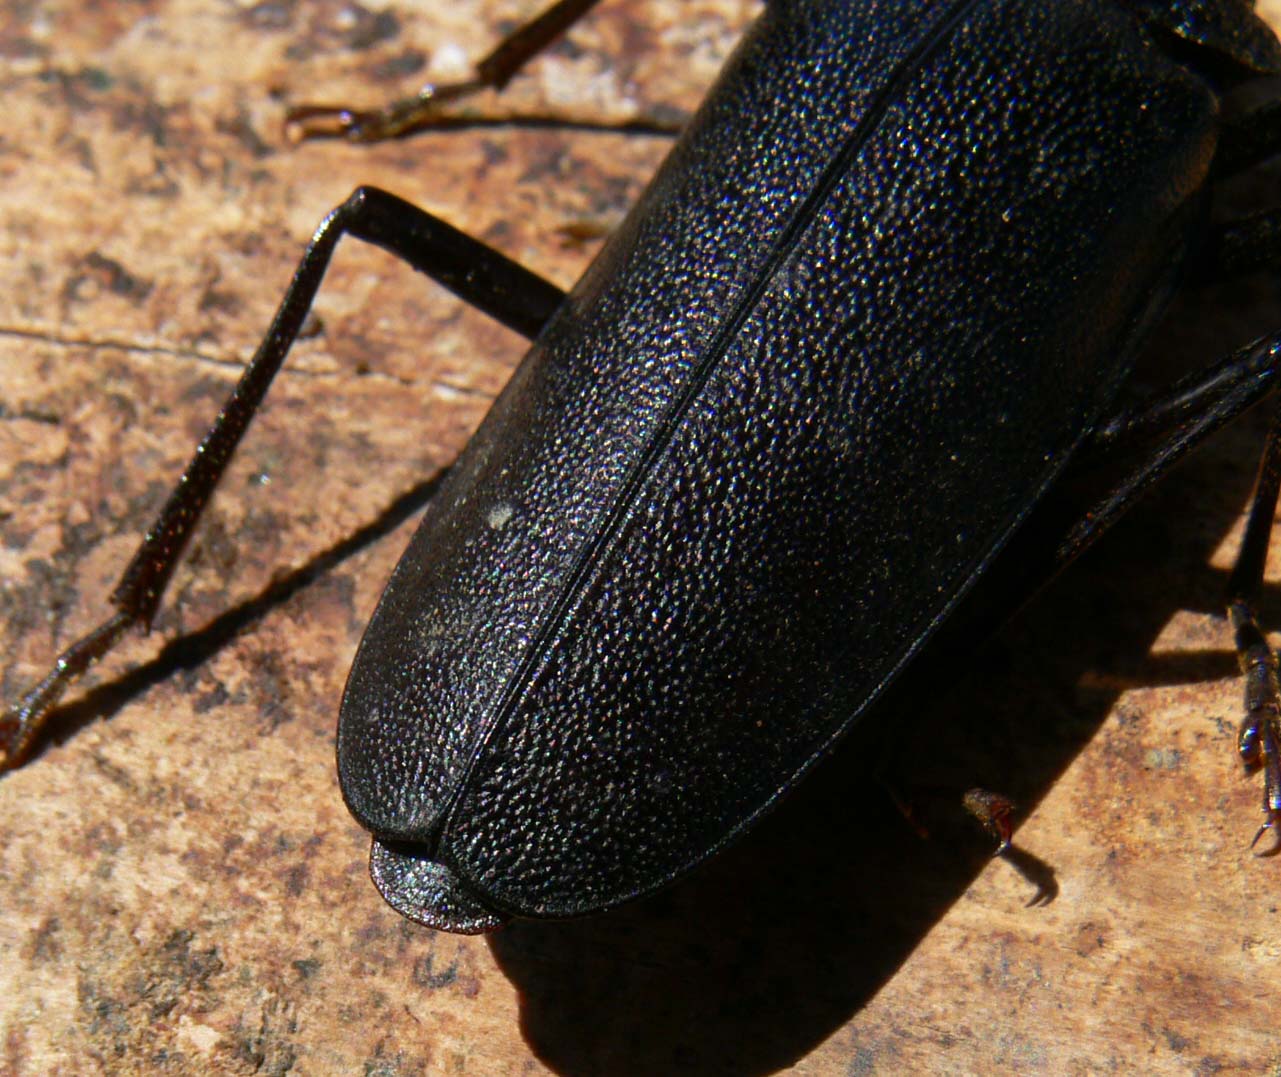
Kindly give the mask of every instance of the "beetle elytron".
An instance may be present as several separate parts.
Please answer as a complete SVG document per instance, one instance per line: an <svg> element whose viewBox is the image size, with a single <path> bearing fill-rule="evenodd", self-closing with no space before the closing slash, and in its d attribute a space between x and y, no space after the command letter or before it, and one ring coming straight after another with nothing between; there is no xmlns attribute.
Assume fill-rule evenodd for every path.
<svg viewBox="0 0 1281 1077"><path fill-rule="evenodd" d="M383 191L360 189L320 226L264 344L115 593L119 613L65 654L51 675L0 722L0 758L16 764L64 686L133 623L149 623L185 538L299 327L338 236L348 232L387 248L534 339L533 347L438 493L386 589L357 656L342 705L337 758L345 799L372 836L374 880L395 908L417 921L459 932L488 930L511 918L589 914L654 890L707 857L752 823L861 717L1080 462L1116 445L1147 447L1109 495L1039 547L1049 570L1071 558L1193 443L1271 391L1281 336L1266 339L1137 410L1117 404L1138 347L1182 280L1281 263L1274 217L1215 227L1207 212L1215 181L1281 149L1281 110L1269 102L1230 126L1219 115L1225 93L1281 70L1281 45L1243 0L773 0L626 221L568 295ZM1252 614L1281 472L1281 438L1272 434L1229 603L1248 684L1242 753L1265 772L1265 830L1281 818L1277 668ZM592 0L563 0L480 63L476 84L499 84ZM417 106L374 115L301 109L294 120L361 137L395 133L421 118Z"/></svg>

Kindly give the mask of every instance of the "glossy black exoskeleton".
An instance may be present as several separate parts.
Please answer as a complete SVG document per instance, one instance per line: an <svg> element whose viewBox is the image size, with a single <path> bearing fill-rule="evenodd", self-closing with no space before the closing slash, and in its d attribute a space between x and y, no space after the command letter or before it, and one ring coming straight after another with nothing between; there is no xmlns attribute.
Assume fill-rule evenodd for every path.
<svg viewBox="0 0 1281 1077"><path fill-rule="evenodd" d="M1281 72L1281 45L1241 0L773 0L642 198L568 296L383 191L360 189L321 226L262 350L116 593L121 612L85 641L0 725L13 763L64 685L133 622L148 622L194 518L294 336L337 237L347 231L388 248L533 338L533 347L432 502L365 634L342 704L337 758L344 797L373 838L372 874L390 904L414 920L461 933L491 929L511 917L581 916L653 891L718 850L761 815L861 717L1014 542L1045 577L1083 548L1183 451L1272 390L1281 338L1268 338L1138 409L1118 405L1138 347L1183 280L1281 263L1274 218L1216 227L1207 212L1216 181L1281 149L1279 109L1267 103L1230 126L1221 119L1222 99L1242 84ZM1252 614L1276 493L1281 439L1273 435L1229 602L1249 683L1243 752L1266 772L1267 828L1281 815L1275 664ZM1142 449L1106 495L1056 530L1027 536L1028 518L1069 478L1118 445ZM414 106L385 116L303 109L294 118L357 136L398 133ZM478 82L502 83L515 67L500 49L479 66ZM576 0L544 16L557 29L592 4Z"/></svg>

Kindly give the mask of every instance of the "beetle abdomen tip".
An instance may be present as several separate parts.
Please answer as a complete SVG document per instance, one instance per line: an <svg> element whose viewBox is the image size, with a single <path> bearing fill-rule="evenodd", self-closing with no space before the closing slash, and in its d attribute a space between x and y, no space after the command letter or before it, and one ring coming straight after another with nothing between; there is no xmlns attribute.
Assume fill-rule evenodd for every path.
<svg viewBox="0 0 1281 1077"><path fill-rule="evenodd" d="M430 927L459 934L478 934L495 930L506 924L508 917L486 906L451 869L441 863L415 854L410 848L386 845L376 839L371 844L370 875L385 900L398 912L410 919Z"/></svg>

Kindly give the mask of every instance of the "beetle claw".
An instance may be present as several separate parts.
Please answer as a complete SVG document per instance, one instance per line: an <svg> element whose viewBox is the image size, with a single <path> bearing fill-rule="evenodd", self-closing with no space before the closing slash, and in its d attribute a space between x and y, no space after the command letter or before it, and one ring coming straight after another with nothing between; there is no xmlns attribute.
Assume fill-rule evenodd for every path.
<svg viewBox="0 0 1281 1077"><path fill-rule="evenodd" d="M1250 849L1254 850L1265 833L1271 833L1272 840L1269 846L1254 854L1261 858L1269 858L1281 853L1281 830L1277 830L1278 814L1270 811L1268 818L1259 828L1250 844Z"/></svg>

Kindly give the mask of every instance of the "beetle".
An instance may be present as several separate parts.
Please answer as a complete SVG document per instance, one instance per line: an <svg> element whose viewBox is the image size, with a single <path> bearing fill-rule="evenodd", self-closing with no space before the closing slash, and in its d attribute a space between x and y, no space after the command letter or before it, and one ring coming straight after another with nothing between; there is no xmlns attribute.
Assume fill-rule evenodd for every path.
<svg viewBox="0 0 1281 1077"><path fill-rule="evenodd" d="M111 619L63 653L49 676L0 720L0 761L17 764L66 685L135 624L148 625L199 513L299 329L337 239L348 233L388 249L533 340L533 346L432 501L367 628L342 700L336 756L345 802L373 837L371 872L383 896L409 919L462 934L493 930L513 917L564 918L596 912L659 889L739 836L857 723L985 580L1013 571L1025 589L1081 552L1187 449L1273 390L1281 336L1266 338L1139 406L1121 403L1137 349L1182 283L1277 263L1275 216L1218 226L1208 214L1216 183L1281 149L1281 109L1269 101L1232 124L1220 117L1225 94L1281 70L1281 46L1244 1L1222 0L773 0L633 210L570 294L391 194L361 187L317 231L264 342L120 582ZM1277 668L1253 613L1281 471L1281 436L1273 427L1228 603L1248 688L1241 755L1264 773L1265 833L1281 818ZM309 131L381 138L417 125L446 97L503 81L592 1L560 0L478 64L478 79L379 113L303 107L291 117ZM1105 493L1081 507L1058 495L1120 448L1135 452ZM928 498L903 496L927 480Z"/></svg>

